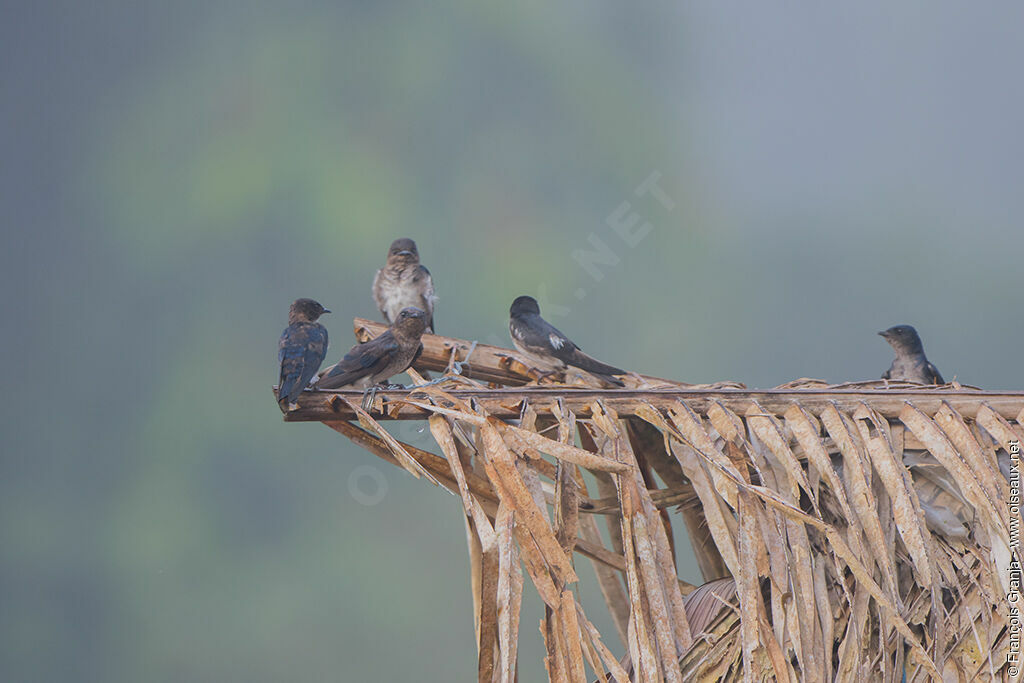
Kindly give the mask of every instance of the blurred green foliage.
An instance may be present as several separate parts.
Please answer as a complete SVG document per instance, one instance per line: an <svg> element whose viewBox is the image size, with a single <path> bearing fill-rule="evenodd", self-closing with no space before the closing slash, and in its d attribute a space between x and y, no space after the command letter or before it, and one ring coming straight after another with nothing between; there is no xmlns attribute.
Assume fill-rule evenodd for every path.
<svg viewBox="0 0 1024 683"><path fill-rule="evenodd" d="M355 467L376 462L322 426L282 424L272 397L276 344L291 299L312 295L330 308L331 359L351 345L350 318L374 315L369 284L391 238L413 236L437 283L439 332L503 344L509 301L523 292L550 302L553 321L599 358L647 373L695 381L734 379L765 387L804 375L840 381L876 377L889 363L889 351L873 332L900 321L916 324L944 375L994 388L1024 387L1020 363L1019 159L986 137L1015 126L1012 106L984 111L988 127L972 123L985 98L934 111L937 123L902 148L849 139L861 116L806 95L818 91L817 63L775 48L813 39L814 26L768 14L737 20L728 8L626 7L611 3L543 5L331 3L134 3L106 0L88 5L60 1L11 9L0 31L4 234L6 396L0 501L0 679L15 681L174 681L469 680L475 657L462 525L457 501L381 463L387 491L380 505L363 506L351 492ZM914 34L885 42L877 57L848 46L847 55L886 87L886 67L922 50L941 58L932 36L961 29L961 17L944 9ZM523 618L523 681L541 676L537 601L530 601ZM606 221L624 201L653 228L635 247L626 246ZM572 257L597 236L619 259L595 281ZM984 52L948 78L999 77L1018 60ZM907 107L876 133L895 138L922 126ZM655 170L675 209L633 192ZM854 103L864 84L839 66L833 88ZM757 30L766 53L752 60L737 42ZM950 146L939 165L920 153L937 139ZM810 120L833 132L826 142L799 134ZM416 425L400 425L400 438L428 445ZM941 81L913 96L930 103L946 92ZM882 167L904 169L884 186L870 184ZM597 617L600 596L583 590L583 601ZM1016 56L1020 46L999 34L994 43ZM681 564L691 582L698 578L688 554ZM615 633L598 617L610 645Z"/></svg>

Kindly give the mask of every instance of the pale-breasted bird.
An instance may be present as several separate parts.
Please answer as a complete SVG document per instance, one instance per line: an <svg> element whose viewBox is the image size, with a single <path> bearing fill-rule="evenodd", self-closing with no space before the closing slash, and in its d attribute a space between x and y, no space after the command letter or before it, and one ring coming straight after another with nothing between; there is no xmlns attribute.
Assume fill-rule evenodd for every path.
<svg viewBox="0 0 1024 683"><path fill-rule="evenodd" d="M289 312L289 323L280 338L278 355L280 365L278 402L283 412L294 409L298 397L317 372L325 357L328 345L328 331L317 321L320 316L329 312L317 301L307 298L300 298L292 303Z"/></svg>
<svg viewBox="0 0 1024 683"><path fill-rule="evenodd" d="M920 338L916 330L911 325L896 325L878 333L891 345L895 352L895 357L889 369L882 375L883 379L901 380L916 382L924 384L945 384L944 380L935 366L926 358Z"/></svg>
<svg viewBox="0 0 1024 683"><path fill-rule="evenodd" d="M401 311L387 331L372 340L353 346L341 361L324 372L316 386L320 389L336 389L352 385L366 389L408 369L422 351L421 338L426 326L426 312L414 307L407 307Z"/></svg>
<svg viewBox="0 0 1024 683"><path fill-rule="evenodd" d="M511 304L509 330L515 347L541 370L564 370L567 365L576 367L618 386L624 386L622 382L613 376L627 374L624 370L605 364L582 352L579 347L541 317L538 303L534 298L527 296L520 296Z"/></svg>
<svg viewBox="0 0 1024 683"><path fill-rule="evenodd" d="M394 241L389 248L386 264L375 275L372 291L375 303L387 322L394 322L401 311L408 307L415 307L425 312L427 333L434 333L434 304L437 299L434 289L430 272L419 261L419 255L415 242L408 238L402 238Z"/></svg>

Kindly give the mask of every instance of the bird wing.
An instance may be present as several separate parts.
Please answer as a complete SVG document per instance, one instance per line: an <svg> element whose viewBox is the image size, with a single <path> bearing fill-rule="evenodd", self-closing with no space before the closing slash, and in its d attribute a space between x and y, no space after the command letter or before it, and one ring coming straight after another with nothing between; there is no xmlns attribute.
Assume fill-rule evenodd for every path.
<svg viewBox="0 0 1024 683"><path fill-rule="evenodd" d="M511 328L512 334L522 342L530 350L554 357L566 364L574 366L596 375L605 376L614 383L618 381L609 378L613 375L626 374L624 370L605 364L582 352L576 344L556 328L539 316L531 316L528 325L512 323Z"/></svg>
<svg viewBox="0 0 1024 683"><path fill-rule="evenodd" d="M327 331L320 325L311 325L307 323L298 323L287 326L279 341L279 358L280 368L278 397L282 400L287 399L290 403L294 402L318 370L326 354L327 342Z"/></svg>
<svg viewBox="0 0 1024 683"><path fill-rule="evenodd" d="M926 366L926 372L933 383L939 385L946 384L936 367L929 361Z"/></svg>
<svg viewBox="0 0 1024 683"><path fill-rule="evenodd" d="M611 375L626 374L624 370L603 363L585 353L565 335L546 321L542 321L546 327L546 341L551 350L550 353L566 364L572 365L591 373L601 375Z"/></svg>
<svg viewBox="0 0 1024 683"><path fill-rule="evenodd" d="M539 355L557 357L556 352L569 346L575 348L574 344L541 317L536 315L529 315L510 319L510 333L514 340L518 340L526 350Z"/></svg>
<svg viewBox="0 0 1024 683"><path fill-rule="evenodd" d="M510 319L510 331L513 337L517 339L533 352L554 356L556 352L567 347L575 348L575 344L563 334L538 315L524 315L523 317Z"/></svg>
<svg viewBox="0 0 1024 683"><path fill-rule="evenodd" d="M316 374L325 359L328 346L328 334L326 328L321 325L317 325L309 331L309 339L305 349L303 373L300 379L304 389Z"/></svg>
<svg viewBox="0 0 1024 683"><path fill-rule="evenodd" d="M576 348L570 353L568 358L563 358L564 362L584 370L590 373L601 376L602 378L619 386L624 386L622 382L612 376L626 374L624 370L605 364Z"/></svg>
<svg viewBox="0 0 1024 683"><path fill-rule="evenodd" d="M330 389L339 388L351 384L364 377L371 375L387 366L400 348L390 330L376 338L355 346L329 371L322 377L318 384L319 388Z"/></svg>
<svg viewBox="0 0 1024 683"><path fill-rule="evenodd" d="M579 352L579 347L571 340L556 328L545 321L543 321L545 328L543 331L543 342L547 347L549 353L563 362L572 364L572 360L575 354Z"/></svg>
<svg viewBox="0 0 1024 683"><path fill-rule="evenodd" d="M432 277L428 269L421 264L418 266L413 279L417 283L422 282L422 309L428 314L426 322L427 326L431 333L435 333L434 320L434 305L437 299L432 281Z"/></svg>

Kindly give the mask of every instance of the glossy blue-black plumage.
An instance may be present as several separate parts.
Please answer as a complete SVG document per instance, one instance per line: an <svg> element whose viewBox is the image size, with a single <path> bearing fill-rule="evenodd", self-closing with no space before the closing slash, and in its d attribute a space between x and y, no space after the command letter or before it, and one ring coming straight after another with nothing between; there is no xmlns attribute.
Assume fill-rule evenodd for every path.
<svg viewBox="0 0 1024 683"><path fill-rule="evenodd" d="M326 355L328 344L327 330L315 320L322 314L328 312L318 303L310 299L299 299L292 306L289 316L289 324L280 337L278 358L280 366L278 400L281 410L286 411L295 404L298 397L318 371Z"/></svg>
<svg viewBox="0 0 1024 683"><path fill-rule="evenodd" d="M620 387L625 385L614 375L624 375L627 371L605 364L586 354L564 334L541 317L538 303L530 296L519 296L513 303L510 309L510 333L515 347L531 359L535 359L542 365L550 364L562 368L567 365L577 367L610 383Z"/></svg>
<svg viewBox="0 0 1024 683"><path fill-rule="evenodd" d="M328 343L328 337L326 329L318 323L299 322L289 325L282 334L279 349L280 375L279 382L279 402L294 403L319 369L326 355Z"/></svg>

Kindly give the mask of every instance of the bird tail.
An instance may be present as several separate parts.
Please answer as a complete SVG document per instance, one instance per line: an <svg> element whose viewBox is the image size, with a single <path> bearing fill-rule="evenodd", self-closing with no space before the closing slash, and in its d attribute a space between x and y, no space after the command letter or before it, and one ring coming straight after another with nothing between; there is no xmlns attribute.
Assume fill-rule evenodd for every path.
<svg viewBox="0 0 1024 683"><path fill-rule="evenodd" d="M621 388L625 388L625 384L622 381L615 377L611 375L592 373L594 374L602 379L607 382Z"/></svg>
<svg viewBox="0 0 1024 683"><path fill-rule="evenodd" d="M322 373L317 384L317 388L328 390L341 388L357 380L359 377L350 372L346 372L336 365Z"/></svg>
<svg viewBox="0 0 1024 683"><path fill-rule="evenodd" d="M288 412L289 405L295 402L297 395L301 390L296 391L297 381L297 376L292 375L288 375L280 379L278 393L278 402L279 406L283 412Z"/></svg>
<svg viewBox="0 0 1024 683"><path fill-rule="evenodd" d="M623 386L621 382L613 377L615 375L622 375L627 374L625 370L603 363L577 349L572 358L572 364L592 374L606 377L611 383Z"/></svg>

